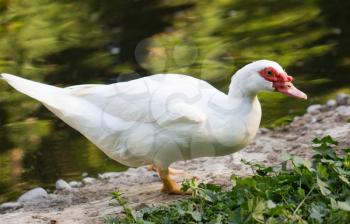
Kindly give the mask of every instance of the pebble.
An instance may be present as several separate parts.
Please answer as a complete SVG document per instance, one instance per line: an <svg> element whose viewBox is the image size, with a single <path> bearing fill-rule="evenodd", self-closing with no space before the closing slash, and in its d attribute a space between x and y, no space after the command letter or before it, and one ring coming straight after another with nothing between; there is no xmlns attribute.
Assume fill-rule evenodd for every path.
<svg viewBox="0 0 350 224"><path fill-rule="evenodd" d="M336 97L336 101L338 105L346 105L350 104L350 96L344 93L339 93L341 94L337 94Z"/></svg>
<svg viewBox="0 0 350 224"><path fill-rule="evenodd" d="M107 173L100 174L98 175L100 179L108 179L115 178L120 176L120 172L105 172Z"/></svg>
<svg viewBox="0 0 350 224"><path fill-rule="evenodd" d="M17 202L22 203L32 202L33 201L42 199L48 196L48 194L43 188L39 187L28 191L20 196L17 201Z"/></svg>
<svg viewBox="0 0 350 224"><path fill-rule="evenodd" d="M320 111L322 107L322 105L318 104L314 104L316 105L312 105L307 108L307 113L314 115L315 115L320 112Z"/></svg>
<svg viewBox="0 0 350 224"><path fill-rule="evenodd" d="M90 217L95 217L99 215L99 212L98 211L95 211L91 212L87 215Z"/></svg>
<svg viewBox="0 0 350 224"><path fill-rule="evenodd" d="M307 133L306 129L305 131L304 129L300 134L301 136L305 136Z"/></svg>
<svg viewBox="0 0 350 224"><path fill-rule="evenodd" d="M289 135L287 137L286 135L286 140L289 141L293 141L299 138L297 137L299 136L295 136Z"/></svg>
<svg viewBox="0 0 350 224"><path fill-rule="evenodd" d="M57 181L55 185L57 190L67 190L71 189L71 187L67 182L62 179L61 179L57 180Z"/></svg>
<svg viewBox="0 0 350 224"><path fill-rule="evenodd" d="M86 185L90 185L95 183L96 179L91 177L86 177L81 181Z"/></svg>
<svg viewBox="0 0 350 224"><path fill-rule="evenodd" d="M337 106L337 104L336 100L332 99L331 99L327 101L326 105L329 109L333 108Z"/></svg>
<svg viewBox="0 0 350 224"><path fill-rule="evenodd" d="M349 117L350 115L350 106L339 106L338 108L337 106L336 112L340 115L344 117Z"/></svg>
<svg viewBox="0 0 350 224"><path fill-rule="evenodd" d="M310 122L312 123L316 123L317 122L317 118L313 117L314 118L311 118Z"/></svg>
<svg viewBox="0 0 350 224"><path fill-rule="evenodd" d="M22 205L24 204L22 204L18 202L7 202L0 205L0 211L4 211L8 210L12 209L10 210L18 209L24 206Z"/></svg>
<svg viewBox="0 0 350 224"><path fill-rule="evenodd" d="M276 155L272 154L268 154L267 157L267 158L269 161L270 162L276 162L278 160Z"/></svg>
<svg viewBox="0 0 350 224"><path fill-rule="evenodd" d="M77 181L71 181L67 184L71 185L69 186L73 188L78 188L82 186L82 183Z"/></svg>
<svg viewBox="0 0 350 224"><path fill-rule="evenodd" d="M315 131L316 135L320 136L321 135L324 133L322 130L317 130Z"/></svg>
<svg viewBox="0 0 350 224"><path fill-rule="evenodd" d="M296 116L293 118L293 122L295 122L299 120L300 120L301 117L300 116Z"/></svg>
<svg viewBox="0 0 350 224"><path fill-rule="evenodd" d="M266 128L260 128L260 133L263 134L267 134L270 130Z"/></svg>

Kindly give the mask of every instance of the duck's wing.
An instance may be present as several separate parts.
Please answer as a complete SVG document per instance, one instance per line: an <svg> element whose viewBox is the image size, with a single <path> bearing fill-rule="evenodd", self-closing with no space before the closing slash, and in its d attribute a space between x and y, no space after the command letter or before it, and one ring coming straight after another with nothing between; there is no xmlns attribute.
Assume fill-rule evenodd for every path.
<svg viewBox="0 0 350 224"><path fill-rule="evenodd" d="M119 118L129 122L152 123L164 127L175 124L198 123L205 121L206 117L205 113L199 108L197 103L202 99L203 95L202 91L204 86L206 91L208 88L202 81L191 77L175 75L156 75L126 82L118 83L107 85L82 85L65 88L65 92L69 95L83 99L93 104L99 108L105 113Z"/></svg>

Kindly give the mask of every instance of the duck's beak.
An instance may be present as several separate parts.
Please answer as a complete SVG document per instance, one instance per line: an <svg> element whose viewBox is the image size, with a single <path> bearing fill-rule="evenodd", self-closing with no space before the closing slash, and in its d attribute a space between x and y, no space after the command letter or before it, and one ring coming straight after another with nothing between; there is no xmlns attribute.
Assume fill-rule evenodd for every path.
<svg viewBox="0 0 350 224"><path fill-rule="evenodd" d="M298 89L290 82L273 82L273 86L275 89L277 91L284 94L298 98L302 99L307 100L307 95L303 92Z"/></svg>

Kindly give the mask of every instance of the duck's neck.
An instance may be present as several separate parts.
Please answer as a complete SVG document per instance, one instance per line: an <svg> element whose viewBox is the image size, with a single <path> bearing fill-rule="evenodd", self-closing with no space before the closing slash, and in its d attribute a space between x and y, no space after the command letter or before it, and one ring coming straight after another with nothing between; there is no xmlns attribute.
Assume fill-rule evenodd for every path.
<svg viewBox="0 0 350 224"><path fill-rule="evenodd" d="M254 87L254 83L253 83L248 79L250 78L245 76L241 74L239 70L232 78L229 88L228 97L231 99L242 99L250 101L254 101L256 99L257 93L258 92Z"/></svg>
<svg viewBox="0 0 350 224"><path fill-rule="evenodd" d="M247 76L239 71L233 76L230 84L228 96L229 104L233 105L238 108L239 113L235 113L235 116L241 116L242 121L244 121L251 129L250 131L255 134L259 126L261 118L261 106L257 97L258 89L256 83Z"/></svg>

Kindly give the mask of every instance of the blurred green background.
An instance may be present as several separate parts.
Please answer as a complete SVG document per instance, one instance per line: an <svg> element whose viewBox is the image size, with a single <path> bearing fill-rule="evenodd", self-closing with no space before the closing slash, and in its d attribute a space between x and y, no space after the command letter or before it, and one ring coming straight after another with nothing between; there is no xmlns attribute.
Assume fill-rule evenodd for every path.
<svg viewBox="0 0 350 224"><path fill-rule="evenodd" d="M128 80L156 73L179 73L188 74L208 81L221 90L226 92L232 74L244 64L260 59L276 60L286 68L287 72L295 76L296 85L310 96L310 101L304 102L277 94L264 93L260 95L263 108L263 126L280 125L289 121L296 115L302 114L308 105L325 101L335 96L336 92L349 92L350 82L350 1L306 0L219 0L215 1L205 0L196 1L174 0L117 0L113 1L83 0L70 1L66 0L0 0L0 71L19 75L27 78L60 86L88 83L109 83ZM83 172L93 175L108 171L118 171L126 168L109 159L78 133L60 121L37 102L13 90L5 82L0 82L0 202L16 198L23 191L39 185L50 189L59 177L68 180L81 178Z"/></svg>

